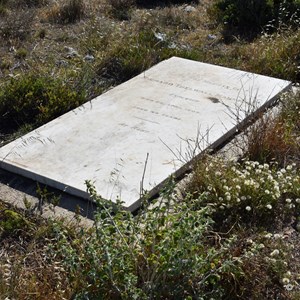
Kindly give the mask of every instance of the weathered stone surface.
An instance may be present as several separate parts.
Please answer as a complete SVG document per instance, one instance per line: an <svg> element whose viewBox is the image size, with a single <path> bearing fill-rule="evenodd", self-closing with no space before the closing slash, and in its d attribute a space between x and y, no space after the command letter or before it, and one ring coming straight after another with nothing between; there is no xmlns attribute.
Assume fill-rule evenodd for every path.
<svg viewBox="0 0 300 300"><path fill-rule="evenodd" d="M5 146L0 149L0 167L49 185L80 197L88 197L84 180L92 180L101 196L114 202L118 196L125 202L124 206L131 210L138 208L142 180L144 189L150 191L175 171L177 175L184 171L184 164L195 154L211 145L215 147L221 144L235 132L237 124L236 119L243 120L247 115L272 103L279 94L291 86L291 82L174 57L155 66L136 77L89 102ZM197 135L202 138L199 147L194 147Z"/></svg>

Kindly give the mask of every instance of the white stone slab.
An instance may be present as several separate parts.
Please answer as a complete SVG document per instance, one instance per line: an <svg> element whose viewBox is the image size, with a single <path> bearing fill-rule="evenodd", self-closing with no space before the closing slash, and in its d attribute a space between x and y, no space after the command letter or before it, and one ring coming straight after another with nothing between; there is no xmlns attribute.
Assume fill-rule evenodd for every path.
<svg viewBox="0 0 300 300"><path fill-rule="evenodd" d="M238 113L241 121L246 115L250 105L260 108L268 105L283 91L291 86L290 82L231 69L173 57L163 62L78 108L58 118L5 146L0 149L1 168L14 172L78 196L87 197L85 180L93 181L97 190L102 197L114 201L118 196L125 202L124 206L131 210L136 209L139 204L140 186L147 156L148 156L143 182L143 189L150 191L174 172L179 170L185 163L177 160L173 153L184 153L186 145L185 140L195 140L198 129L203 136L209 131L209 135L202 145L202 150L211 144L216 147L235 132L236 124L233 115Z"/></svg>

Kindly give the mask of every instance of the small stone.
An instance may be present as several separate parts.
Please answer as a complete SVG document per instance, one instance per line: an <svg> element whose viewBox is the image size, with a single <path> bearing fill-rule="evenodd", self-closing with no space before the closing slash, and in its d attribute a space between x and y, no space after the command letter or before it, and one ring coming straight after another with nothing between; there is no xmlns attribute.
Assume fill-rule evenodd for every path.
<svg viewBox="0 0 300 300"><path fill-rule="evenodd" d="M183 9L184 11L189 13L192 12L196 11L196 8L190 5L187 6Z"/></svg>
<svg viewBox="0 0 300 300"><path fill-rule="evenodd" d="M90 54L86 55L84 58L84 62L85 61L91 62L95 60L95 57L92 55L88 55Z"/></svg>
<svg viewBox="0 0 300 300"><path fill-rule="evenodd" d="M166 34L161 33L157 32L159 33L154 33L154 34L156 38L156 39L162 42L166 40Z"/></svg>
<svg viewBox="0 0 300 300"><path fill-rule="evenodd" d="M210 40L214 40L218 37L217 36L212 34L208 34L207 38Z"/></svg>
<svg viewBox="0 0 300 300"><path fill-rule="evenodd" d="M65 48L63 49L65 49L67 53L66 57L69 58L79 57L80 56L79 54L74 48L65 46Z"/></svg>
<svg viewBox="0 0 300 300"><path fill-rule="evenodd" d="M58 60L57 62L56 60L56 65L59 67L67 67L68 66L68 62L64 60Z"/></svg>

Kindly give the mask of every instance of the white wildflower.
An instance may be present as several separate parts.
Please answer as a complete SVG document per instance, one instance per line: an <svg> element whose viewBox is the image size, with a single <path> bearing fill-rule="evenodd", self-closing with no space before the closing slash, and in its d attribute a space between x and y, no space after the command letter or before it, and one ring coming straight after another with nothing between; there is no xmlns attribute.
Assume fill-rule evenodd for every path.
<svg viewBox="0 0 300 300"><path fill-rule="evenodd" d="M247 211L251 211L251 207L250 206L246 206L246 208L245 208Z"/></svg>
<svg viewBox="0 0 300 300"><path fill-rule="evenodd" d="M280 253L278 249L273 250L270 254L270 256L273 256L271 257L279 255L279 253Z"/></svg>
<svg viewBox="0 0 300 300"><path fill-rule="evenodd" d="M272 238L272 233L267 233L264 237L268 239Z"/></svg>
<svg viewBox="0 0 300 300"><path fill-rule="evenodd" d="M291 276L291 272L289 271L288 270L285 274L286 277L290 277Z"/></svg>
<svg viewBox="0 0 300 300"><path fill-rule="evenodd" d="M293 201L289 198L287 198L286 201L287 203L291 203Z"/></svg>
<svg viewBox="0 0 300 300"><path fill-rule="evenodd" d="M266 207L267 208L270 210L272 209L272 205L271 204L267 204Z"/></svg>
<svg viewBox="0 0 300 300"><path fill-rule="evenodd" d="M288 284L290 282L289 278L284 277L282 280L283 284Z"/></svg>
<svg viewBox="0 0 300 300"><path fill-rule="evenodd" d="M291 284L286 284L288 285L284 285L285 289L288 291L294 290L293 289L293 285Z"/></svg>

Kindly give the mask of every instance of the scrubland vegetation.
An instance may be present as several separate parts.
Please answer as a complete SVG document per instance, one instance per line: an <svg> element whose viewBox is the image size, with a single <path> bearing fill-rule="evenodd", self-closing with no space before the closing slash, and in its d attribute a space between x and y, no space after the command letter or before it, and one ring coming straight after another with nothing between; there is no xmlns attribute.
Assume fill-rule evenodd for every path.
<svg viewBox="0 0 300 300"><path fill-rule="evenodd" d="M160 197L149 206L146 200L141 209L135 216L123 210L120 202L117 207L109 207L87 181L87 188L98 207L93 227L87 228L78 226L76 213L72 223L57 219L43 220L24 198L26 210L18 210L0 201L0 299L295 299L300 299L300 92L281 96L276 113L268 113L246 130L242 141L238 140L235 146L242 153L232 161L220 155L206 155L194 166L194 170L186 184L178 188L171 177ZM83 0L54 1L50 0L0 0L0 143L4 144L22 134L45 123L116 85L129 79L162 60L174 55L290 80L297 86L300 79L300 4L299 0L271 1L258 0L252 1L231 0L197 1Z"/></svg>

